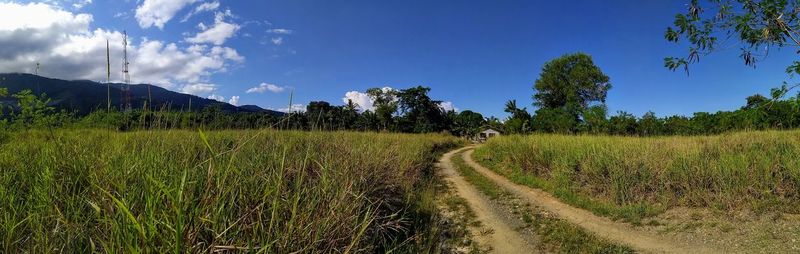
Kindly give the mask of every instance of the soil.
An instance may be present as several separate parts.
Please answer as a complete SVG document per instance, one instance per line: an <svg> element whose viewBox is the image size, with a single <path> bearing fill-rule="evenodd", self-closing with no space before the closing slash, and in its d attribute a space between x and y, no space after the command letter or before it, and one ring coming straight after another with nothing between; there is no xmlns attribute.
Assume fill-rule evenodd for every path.
<svg viewBox="0 0 800 254"><path fill-rule="evenodd" d="M519 222L515 221L507 216L508 212L503 207L499 206L466 181L466 180L457 173L451 161L452 156L464 150L460 149L448 153L443 156L439 163L442 174L451 185L458 195L467 201L477 220L480 221L480 226L475 229L474 240L478 242L481 246L486 246L494 253L534 253L539 252L532 240L527 234L514 229L520 227Z"/></svg>

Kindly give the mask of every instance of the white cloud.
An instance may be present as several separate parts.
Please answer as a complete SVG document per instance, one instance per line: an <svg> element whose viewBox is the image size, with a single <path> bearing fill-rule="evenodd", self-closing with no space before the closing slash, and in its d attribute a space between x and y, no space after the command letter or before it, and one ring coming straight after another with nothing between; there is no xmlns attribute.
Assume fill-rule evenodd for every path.
<svg viewBox="0 0 800 254"><path fill-rule="evenodd" d="M275 37L277 38L272 38L271 41L274 45L282 45L283 43L283 37Z"/></svg>
<svg viewBox="0 0 800 254"><path fill-rule="evenodd" d="M261 83L259 86L251 88L246 91L246 93L250 94L251 93L263 93L269 91L274 93L278 93L282 92L286 90L286 87L284 87L272 84L265 83Z"/></svg>
<svg viewBox="0 0 800 254"><path fill-rule="evenodd" d="M241 97L237 96L232 96L228 103L235 106L238 106L239 102L239 98Z"/></svg>
<svg viewBox="0 0 800 254"><path fill-rule="evenodd" d="M69 31L79 29L87 30L89 25L93 20L93 16L89 14L79 14L75 15L69 12L61 10L57 7L42 3L19 4L15 3L0 3L0 31L5 36L14 35L13 32L22 33L32 30L48 29L57 30L61 32ZM7 44L3 48L9 48ZM15 50L13 47L8 50Z"/></svg>
<svg viewBox="0 0 800 254"><path fill-rule="evenodd" d="M203 95L208 94L217 90L217 86L213 84L201 83L197 83L195 84L191 84L185 85L181 88L181 92L183 93L195 95Z"/></svg>
<svg viewBox="0 0 800 254"><path fill-rule="evenodd" d="M135 16L141 28L149 28L153 26L163 29L164 25L175 16L176 13L185 7L193 3L197 2L197 0L145 0L137 7Z"/></svg>
<svg viewBox="0 0 800 254"><path fill-rule="evenodd" d="M220 6L220 5L219 1L215 1L211 2L206 2L199 5L195 7L195 9L184 17L181 21L181 22L185 22L193 16L200 13L204 12L217 10Z"/></svg>
<svg viewBox="0 0 800 254"><path fill-rule="evenodd" d="M199 23L197 27L204 31L197 34L193 37L187 38L186 41L192 43L212 43L216 45L222 45L225 41L233 36L241 27L236 24L226 22L224 19L227 15L219 11L216 15L214 25L211 27L207 27L204 23Z"/></svg>
<svg viewBox="0 0 800 254"><path fill-rule="evenodd" d="M446 111L459 111L459 109L458 108L454 106L453 102L447 101L445 101L440 103L439 107Z"/></svg>
<svg viewBox="0 0 800 254"><path fill-rule="evenodd" d="M373 100L368 94L355 91L350 91L346 93L344 98L341 98L346 105L350 101L356 104L358 109L362 111L374 111Z"/></svg>
<svg viewBox="0 0 800 254"><path fill-rule="evenodd" d="M224 100L226 99L222 96L216 95L217 94L213 94L209 96L206 98L222 102L226 101Z"/></svg>
<svg viewBox="0 0 800 254"><path fill-rule="evenodd" d="M92 3L92 0L77 0L71 5L76 9L80 9Z"/></svg>
<svg viewBox="0 0 800 254"><path fill-rule="evenodd" d="M194 9L193 13L198 13L206 11L212 11L217 9L220 7L220 3L217 1L213 1L215 2L207 2L202 4L198 6Z"/></svg>
<svg viewBox="0 0 800 254"><path fill-rule="evenodd" d="M288 35L293 33L293 31L289 29L283 29L277 28L279 29L271 29L267 30L268 33L277 34L281 34Z"/></svg>
<svg viewBox="0 0 800 254"><path fill-rule="evenodd" d="M342 98L344 104L347 104L349 100L356 104L358 109L362 111L374 111L375 109L374 105L374 101L372 97L366 93L364 93L357 91L350 91L346 93L344 98ZM383 87L382 90L385 92L396 90L394 88L388 87Z"/></svg>
<svg viewBox="0 0 800 254"><path fill-rule="evenodd" d="M91 0L41 0L39 1L35 1L45 4L54 6L60 9L68 9L79 10L89 5L94 1ZM1 1L4 2L21 2L19 1ZM32 1L21 1L24 2L34 2Z"/></svg>
<svg viewBox="0 0 800 254"><path fill-rule="evenodd" d="M41 63L40 75L64 79L82 79L105 81L106 77L106 39L110 42L112 81L119 82L121 78L122 41L123 35L118 31L100 29L88 30L94 18L88 14L75 14L51 5L40 3L23 4L13 3L0 3L0 69L4 72L25 72L32 73L37 62ZM187 84L207 83L211 75L226 71L231 64L242 63L244 59L235 49L217 46L211 47L200 45L180 47L176 44L162 41L144 39L140 41L133 37L129 37L128 53L131 64L130 69L133 83L148 83L171 89L180 88Z"/></svg>

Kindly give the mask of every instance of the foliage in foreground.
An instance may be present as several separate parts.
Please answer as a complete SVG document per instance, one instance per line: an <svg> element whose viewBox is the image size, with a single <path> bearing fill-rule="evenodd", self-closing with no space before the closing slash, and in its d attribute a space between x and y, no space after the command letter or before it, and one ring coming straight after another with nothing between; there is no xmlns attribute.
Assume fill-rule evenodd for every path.
<svg viewBox="0 0 800 254"><path fill-rule="evenodd" d="M429 252L437 241L437 228L430 225L435 213L428 173L439 152L455 144L454 138L437 135L419 135L259 131L229 131L202 133L187 131L165 131L121 133L97 130L60 131L52 133L37 131L14 133L5 144L0 144L0 247L5 252L23 249L33 252L207 252L217 250L249 249L263 253L387 251Z"/></svg>
<svg viewBox="0 0 800 254"><path fill-rule="evenodd" d="M709 207L725 210L735 210L776 211L794 213L800 213L800 131L767 131L738 133L715 136L645 138L629 137L541 135L500 137L491 140L485 145L476 150L474 157L485 165L517 182L549 191L568 203L591 210L598 214L627 219L636 222L643 217L656 214L672 206Z"/></svg>
<svg viewBox="0 0 800 254"><path fill-rule="evenodd" d="M769 56L770 51L775 51L785 47L791 52L799 45L800 27L800 2L783 0L742 0L730 1L708 0L690 0L687 4L686 12L676 15L672 26L668 27L664 37L671 42L689 44L687 57L665 57L665 67L674 70L682 68L688 73L690 64L698 63L702 57L712 53L738 47L741 52L739 56L745 65L755 67L757 62L762 60ZM786 72L791 75L800 74L800 61L794 61L792 65L787 67ZM785 85L782 90L786 90Z"/></svg>

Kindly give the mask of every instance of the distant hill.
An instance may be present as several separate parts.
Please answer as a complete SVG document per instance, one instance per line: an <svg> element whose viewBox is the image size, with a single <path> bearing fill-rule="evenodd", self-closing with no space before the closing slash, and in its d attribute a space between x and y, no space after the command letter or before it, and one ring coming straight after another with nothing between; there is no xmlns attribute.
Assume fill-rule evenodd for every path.
<svg viewBox="0 0 800 254"><path fill-rule="evenodd" d="M23 90L28 89L37 94L45 93L52 100L51 105L57 108L75 112L81 115L87 114L95 110L106 109L108 88L106 84L83 80L70 81L43 77L30 74L11 73L7 74L0 74L0 86L9 89L9 94L13 94ZM144 84L131 85L131 100L133 108L142 108L148 99L148 85L152 97L154 109L168 108L172 110L190 110L190 102L192 111L199 111L206 107L219 104L224 112L258 112L281 115L285 113L261 108L253 105L247 105L239 107L227 103L182 93L175 92L156 86ZM111 91L111 103L112 107L120 108L122 104L122 94L121 90L122 84L112 83L110 87ZM15 103L12 98L0 98L0 101Z"/></svg>

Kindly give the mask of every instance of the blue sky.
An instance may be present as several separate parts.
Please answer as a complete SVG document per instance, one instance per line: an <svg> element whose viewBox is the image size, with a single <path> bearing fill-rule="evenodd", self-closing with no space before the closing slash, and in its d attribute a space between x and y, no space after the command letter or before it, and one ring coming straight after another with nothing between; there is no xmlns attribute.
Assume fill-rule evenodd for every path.
<svg viewBox="0 0 800 254"><path fill-rule="evenodd" d="M670 25L675 14L683 12L686 1L456 1L372 1L368 0L336 1L289 0L283 1L167 0L120 1L52 0L43 2L55 10L73 15L53 22L82 24L77 15L92 15L88 27L55 33L75 33L94 40L108 35L115 44L120 31L128 30L137 58L131 70L134 81L149 81L179 91L187 91L203 96L215 96L227 102L235 95L239 105L252 104L275 109L286 107L292 89L297 105L318 99L341 105L345 93L375 87L404 88L419 85L432 87L432 98L451 102L460 110L468 109L504 118L502 110L505 100L514 99L531 109L532 86L545 62L566 53L583 52L592 55L596 64L609 76L613 85L607 100L610 111L624 110L640 116L651 109L660 116L705 111L731 110L743 106L745 96L767 92L789 78L783 71L796 55L791 50L775 51L755 69L743 65L736 47L702 58L699 64L691 66L691 75L663 68L663 57L685 55L686 46L669 43L663 39L664 30ZM55 77L99 79L95 71L61 73L51 69ZM25 71L28 65L0 64L0 69ZM150 42L160 42L161 49L148 51L142 43L146 39ZM223 27L199 40L198 34L214 29L219 24L227 25L228 35ZM166 60L162 68L147 69L163 60L143 59L149 56ZM189 55L184 62L169 63L178 54ZM247 91L264 83L261 93ZM178 9L168 16L162 12L169 7ZM97 63L93 59L62 63ZM198 67L186 67L197 62L208 63ZM0 42L4 42L3 29L0 25ZM174 44L175 52L169 51L169 43ZM182 73L178 79L169 73ZM28 2L16 2L22 7Z"/></svg>

